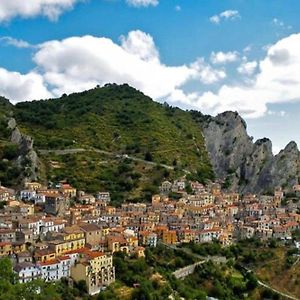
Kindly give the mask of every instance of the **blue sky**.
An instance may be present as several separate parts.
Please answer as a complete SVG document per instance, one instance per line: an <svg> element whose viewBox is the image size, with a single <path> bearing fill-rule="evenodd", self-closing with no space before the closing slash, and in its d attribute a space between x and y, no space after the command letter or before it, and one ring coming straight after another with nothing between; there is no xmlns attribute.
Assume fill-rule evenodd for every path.
<svg viewBox="0 0 300 300"><path fill-rule="evenodd" d="M237 110L246 118L250 134L257 138L266 136L272 138L275 153L291 140L300 141L298 116L300 111L300 2L296 0L170 0L27 0L2 0L0 4L0 93L15 102L53 97L88 88L111 81L119 83L127 82L159 101L165 101L186 109L198 109L205 113L216 114L226 110Z"/></svg>

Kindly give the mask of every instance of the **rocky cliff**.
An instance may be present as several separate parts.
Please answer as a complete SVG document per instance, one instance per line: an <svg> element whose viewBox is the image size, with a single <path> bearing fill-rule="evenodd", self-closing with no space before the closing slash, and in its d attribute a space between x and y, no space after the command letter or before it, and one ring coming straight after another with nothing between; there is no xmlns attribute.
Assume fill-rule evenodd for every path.
<svg viewBox="0 0 300 300"><path fill-rule="evenodd" d="M279 154L274 156L272 152L272 144L270 140L266 138L255 141L247 134L247 129L245 121L235 112L225 112L214 117L198 115L194 111L194 118L200 123L205 137L206 145L215 172L217 177L223 179L225 187L232 190L238 190L242 192L253 192L257 193L266 192L270 192L277 186L282 186L287 189L297 183L300 176L300 154L295 142L289 143Z"/></svg>
<svg viewBox="0 0 300 300"><path fill-rule="evenodd" d="M30 181L37 180L38 176L37 171L38 173L38 168L40 163L36 152L33 147L33 139L29 136L21 133L14 118L10 118L8 121L8 127L11 132L11 142L17 145L19 150L18 155L16 162L20 170L22 170L21 179Z"/></svg>

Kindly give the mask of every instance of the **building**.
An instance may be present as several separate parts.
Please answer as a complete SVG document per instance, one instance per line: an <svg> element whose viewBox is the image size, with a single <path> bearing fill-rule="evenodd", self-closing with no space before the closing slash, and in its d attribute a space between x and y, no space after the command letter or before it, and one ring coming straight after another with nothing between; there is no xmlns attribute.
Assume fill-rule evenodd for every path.
<svg viewBox="0 0 300 300"><path fill-rule="evenodd" d="M16 274L17 274L19 282L21 283L25 283L30 282L36 279L41 278L41 272L39 267L34 264L30 262L22 262L24 263L17 264L13 269Z"/></svg>
<svg viewBox="0 0 300 300"><path fill-rule="evenodd" d="M101 252L93 252L87 250L82 254L82 258L71 268L71 276L76 282L83 280L86 282L87 290L90 295L94 295L99 293L103 289L115 281L115 269L113 265L112 255L105 254Z"/></svg>
<svg viewBox="0 0 300 300"><path fill-rule="evenodd" d="M58 258L48 261L42 262L38 262L37 265L39 266L41 273L41 278L47 282L53 281L57 281L63 278L67 278L70 277L71 261L70 257L68 256L62 256Z"/></svg>
<svg viewBox="0 0 300 300"><path fill-rule="evenodd" d="M64 215L67 210L69 206L69 201L63 197L61 196L49 194L45 196L45 212L49 214L56 215Z"/></svg>

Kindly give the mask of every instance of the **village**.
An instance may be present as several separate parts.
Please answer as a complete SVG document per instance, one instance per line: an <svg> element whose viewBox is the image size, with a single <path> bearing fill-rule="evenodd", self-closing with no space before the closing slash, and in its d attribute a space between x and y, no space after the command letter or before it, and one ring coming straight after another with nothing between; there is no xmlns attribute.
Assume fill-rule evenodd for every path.
<svg viewBox="0 0 300 300"><path fill-rule="evenodd" d="M145 247L155 247L160 243L169 246L188 243L206 243L218 241L224 248L242 239L256 238L261 240L276 239L282 242L292 242L292 233L300 229L300 202L295 200L300 194L300 185L292 186L294 198L287 198L281 187L276 188L273 195L257 195L249 194L241 195L237 193L223 191L219 182L211 182L206 185L181 178L173 182L165 181L160 186L160 194L152 195L152 203L125 203L117 208L111 205L111 197L108 191L93 195L77 190L66 182L60 182L49 188L37 182L25 182L22 190L16 191L0 185L0 257L9 257L13 264L13 269L20 283L26 283L38 278L48 282L57 281L63 278L69 278L77 282L85 281L89 295L95 295L115 281L115 269L113 263L113 253L122 252L131 257L145 257ZM295 247L300 248L300 241L294 240Z"/></svg>

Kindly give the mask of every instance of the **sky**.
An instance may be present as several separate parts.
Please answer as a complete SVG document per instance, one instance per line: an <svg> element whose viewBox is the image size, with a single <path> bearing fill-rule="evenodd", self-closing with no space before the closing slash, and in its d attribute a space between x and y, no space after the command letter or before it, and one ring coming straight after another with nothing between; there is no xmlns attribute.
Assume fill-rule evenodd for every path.
<svg viewBox="0 0 300 300"><path fill-rule="evenodd" d="M273 153L278 153L289 141L294 140L300 145L300 0L112 0L0 0L0 94L10 99L13 103L58 97L65 93L77 92L108 83L128 83L158 101L185 109L195 109L207 114L215 115L227 110L238 111L247 122L249 134L256 139L268 137L273 141Z"/></svg>

